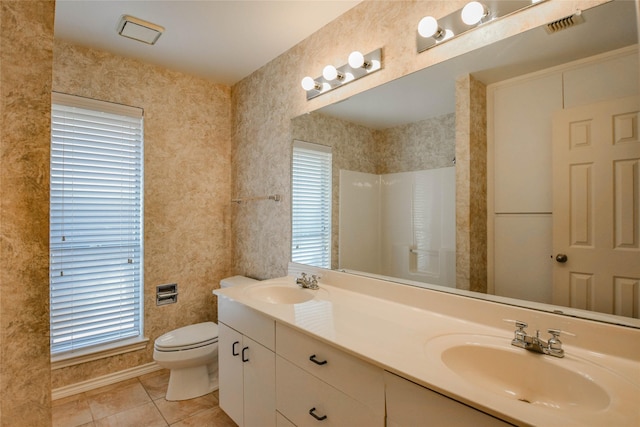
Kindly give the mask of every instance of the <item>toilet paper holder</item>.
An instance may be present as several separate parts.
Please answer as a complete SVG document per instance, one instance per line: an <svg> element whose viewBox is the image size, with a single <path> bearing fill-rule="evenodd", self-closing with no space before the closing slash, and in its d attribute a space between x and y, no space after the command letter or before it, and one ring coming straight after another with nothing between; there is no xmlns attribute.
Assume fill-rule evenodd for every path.
<svg viewBox="0 0 640 427"><path fill-rule="evenodd" d="M178 292L177 283L169 284L160 285L156 286L156 305L159 306L163 305L176 303L178 298Z"/></svg>

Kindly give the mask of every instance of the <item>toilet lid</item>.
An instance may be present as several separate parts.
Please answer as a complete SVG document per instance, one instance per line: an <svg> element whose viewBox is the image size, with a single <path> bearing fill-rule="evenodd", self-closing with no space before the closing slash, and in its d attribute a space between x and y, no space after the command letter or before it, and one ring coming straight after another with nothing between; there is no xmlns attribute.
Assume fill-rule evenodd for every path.
<svg viewBox="0 0 640 427"><path fill-rule="evenodd" d="M174 350L193 348L217 342L218 338L218 325L213 322L204 322L176 329L161 336L155 340L155 348L159 350Z"/></svg>

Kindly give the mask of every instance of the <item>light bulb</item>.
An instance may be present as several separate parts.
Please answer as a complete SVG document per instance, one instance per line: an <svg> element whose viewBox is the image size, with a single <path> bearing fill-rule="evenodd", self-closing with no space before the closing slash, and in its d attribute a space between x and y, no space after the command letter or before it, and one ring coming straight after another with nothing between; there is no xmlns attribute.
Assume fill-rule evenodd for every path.
<svg viewBox="0 0 640 427"><path fill-rule="evenodd" d="M344 76L340 73L338 71L333 65L327 65L323 70L323 76L327 81L331 81L337 79L342 79Z"/></svg>
<svg viewBox="0 0 640 427"><path fill-rule="evenodd" d="M439 28L437 20L431 16L426 16L419 21L418 28L418 32L422 37L427 38L433 37L437 35L443 31Z"/></svg>
<svg viewBox="0 0 640 427"><path fill-rule="evenodd" d="M348 62L349 66L355 69L363 67L365 65L365 61L364 56L361 52L357 51L353 51L349 56L348 58Z"/></svg>
<svg viewBox="0 0 640 427"><path fill-rule="evenodd" d="M468 25L474 25L481 21L482 18L487 15L488 11L485 5L477 1L473 1L466 4L462 10L461 17L464 23Z"/></svg>
<svg viewBox="0 0 640 427"><path fill-rule="evenodd" d="M313 89L319 90L322 87L311 77L307 76L302 79L301 83L302 87L305 91L309 91Z"/></svg>

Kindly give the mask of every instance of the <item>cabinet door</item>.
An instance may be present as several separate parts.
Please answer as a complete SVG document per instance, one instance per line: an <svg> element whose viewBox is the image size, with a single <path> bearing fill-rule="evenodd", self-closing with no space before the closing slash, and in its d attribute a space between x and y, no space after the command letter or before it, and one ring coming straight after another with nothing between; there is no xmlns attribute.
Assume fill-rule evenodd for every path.
<svg viewBox="0 0 640 427"><path fill-rule="evenodd" d="M275 356L273 352L244 335L241 357L243 361L244 375L244 427L270 427L276 425L275 384Z"/></svg>
<svg viewBox="0 0 640 427"><path fill-rule="evenodd" d="M244 426L243 413L243 364L241 359L242 349L242 335L233 329L222 323L218 323L219 331L218 353L219 363L219 395L220 407L240 426Z"/></svg>
<svg viewBox="0 0 640 427"><path fill-rule="evenodd" d="M387 412L387 425L395 427L432 426L464 427L468 426L481 427L504 427L512 425L501 420L465 405L393 374L385 372Z"/></svg>

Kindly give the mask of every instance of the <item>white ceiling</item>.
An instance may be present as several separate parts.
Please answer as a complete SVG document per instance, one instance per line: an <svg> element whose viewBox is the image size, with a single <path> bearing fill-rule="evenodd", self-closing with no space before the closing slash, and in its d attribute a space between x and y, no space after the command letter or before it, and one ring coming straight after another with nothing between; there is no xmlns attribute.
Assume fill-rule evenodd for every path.
<svg viewBox="0 0 640 427"><path fill-rule="evenodd" d="M102 50L206 78L217 83L234 84L297 44L360 2L362 0L304 0L274 1L266 0L254 1L236 0L232 1L210 0L189 1L185 0L56 0L55 37L77 44ZM121 16L126 14L163 26L166 30L154 46L118 36L116 28Z"/></svg>

